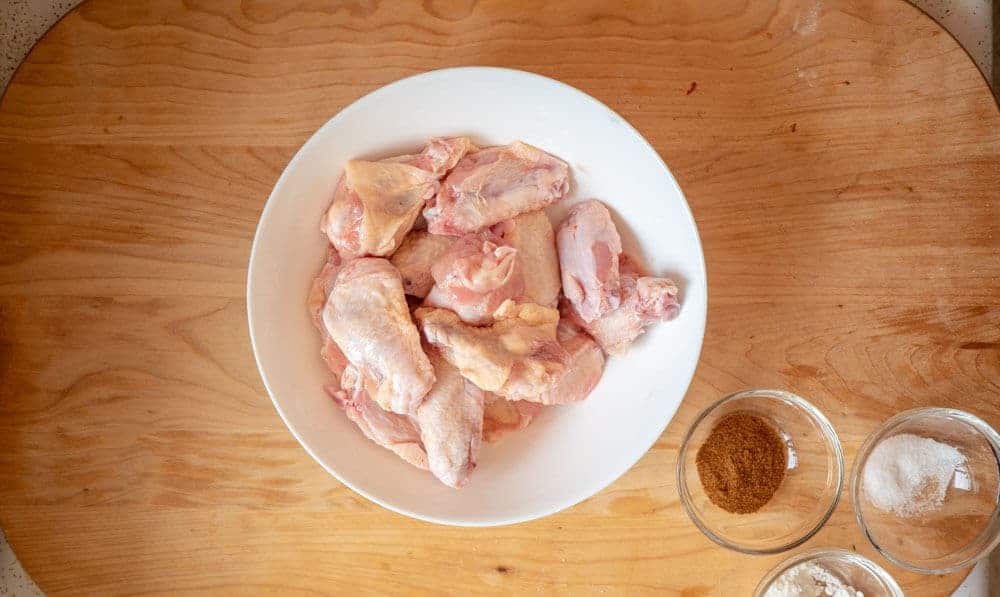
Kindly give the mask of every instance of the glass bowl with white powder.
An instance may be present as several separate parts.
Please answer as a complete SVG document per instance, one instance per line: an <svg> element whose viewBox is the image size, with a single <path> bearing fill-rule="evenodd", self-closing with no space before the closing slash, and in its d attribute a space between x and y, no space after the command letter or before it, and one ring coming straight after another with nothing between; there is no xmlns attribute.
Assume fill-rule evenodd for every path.
<svg viewBox="0 0 1000 597"><path fill-rule="evenodd" d="M882 568L870 560L853 552L840 549L816 549L797 554L783 561L766 575L756 588L755 597L903 597L904 593L894 579Z"/></svg>
<svg viewBox="0 0 1000 597"><path fill-rule="evenodd" d="M875 548L890 561L906 569L925 574L944 574L970 565L990 552L1000 540L1000 435L982 419L958 410L941 408L922 408L903 412L891 418L869 436L859 451L852 476L851 497L859 525Z"/></svg>

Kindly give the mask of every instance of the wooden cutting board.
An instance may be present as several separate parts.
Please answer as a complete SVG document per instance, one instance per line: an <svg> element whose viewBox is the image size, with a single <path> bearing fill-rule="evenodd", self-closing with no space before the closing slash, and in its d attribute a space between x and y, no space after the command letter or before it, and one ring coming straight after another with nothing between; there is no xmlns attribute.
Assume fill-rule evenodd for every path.
<svg viewBox="0 0 1000 597"><path fill-rule="evenodd" d="M304 0L295 4L206 0L130 2L94 0L71 12L33 50L0 103L0 523L29 572L50 593L485 593L747 595L779 557L749 557L718 548L698 532L681 511L673 480L677 443L697 412L723 394L751 386L784 387L815 401L835 423L850 461L866 434L891 414L920 404L964 408L1000 426L1000 112L981 75L955 41L920 12L900 0L567 2ZM702 235L709 276L710 310L702 360L682 408L653 450L610 488L566 512L531 523L495 529L447 528L413 521L376 507L344 488L312 461L285 429L259 382L248 341L244 296L245 269L256 221L272 185L297 147L321 124L350 102L390 81L433 68L471 64L521 68L561 79L609 104L638 128L665 158L688 196ZM803 548L840 545L872 556L845 497L831 522ZM964 576L923 577L905 573L877 557L912 595L945 595Z"/></svg>

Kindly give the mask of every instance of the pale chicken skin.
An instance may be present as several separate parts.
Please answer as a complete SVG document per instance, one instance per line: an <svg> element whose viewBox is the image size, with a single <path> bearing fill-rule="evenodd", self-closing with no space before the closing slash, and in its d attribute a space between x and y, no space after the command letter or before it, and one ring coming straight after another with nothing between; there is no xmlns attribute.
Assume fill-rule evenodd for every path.
<svg viewBox="0 0 1000 597"><path fill-rule="evenodd" d="M506 243L517 250L517 258L520 263L524 281L524 296L530 302L549 307L556 307L561 287L559 260L556 249L554 230L548 217L543 210L522 214L512 219L498 223L492 229Z"/></svg>
<svg viewBox="0 0 1000 597"><path fill-rule="evenodd" d="M477 231L524 213L541 209L561 199L568 193L570 185L568 164L524 142L516 142L511 145L484 149L466 155L444 179L439 191L424 211L430 233L436 234L459 235Z"/></svg>
<svg viewBox="0 0 1000 597"><path fill-rule="evenodd" d="M410 233L391 257L390 261L399 271L401 275L405 294L419 298L425 298L435 283L431 273L432 268L455 241L455 237L433 235L423 230L417 230Z"/></svg>
<svg viewBox="0 0 1000 597"><path fill-rule="evenodd" d="M647 327L658 321L669 321L677 317L680 307L678 300L678 287L671 279L644 276L638 265L623 253L620 266L622 295L622 303L618 308L591 322L582 321L572 306L563 304L563 314L570 317L593 337L609 355L623 354L637 337L643 333Z"/></svg>
<svg viewBox="0 0 1000 597"><path fill-rule="evenodd" d="M557 329L557 339L568 355L568 359L566 373L551 390L541 394L533 400L545 405L553 405L564 404L583 400L591 393L598 383L603 373L605 362L604 352L595 340L570 320L564 318L559 321Z"/></svg>
<svg viewBox="0 0 1000 597"><path fill-rule="evenodd" d="M371 441L392 451L410 464L422 469L429 469L428 458L423 446L419 429L412 419L408 416L385 411L363 391L355 392L339 389L335 386L328 386L327 391L334 401Z"/></svg>
<svg viewBox="0 0 1000 597"><path fill-rule="evenodd" d="M557 243L564 295L573 306L579 318L586 322L593 321L617 308L621 304L620 257L622 250L621 239L606 207L597 200L588 200L574 206L558 228Z"/></svg>
<svg viewBox="0 0 1000 597"><path fill-rule="evenodd" d="M485 393L485 406L483 426L483 440L489 443L495 442L511 432L525 428L543 408L541 404L535 402L521 401L510 401L491 393Z"/></svg>
<svg viewBox="0 0 1000 597"><path fill-rule="evenodd" d="M410 230L427 201L431 200L438 191L440 178L473 147L467 138L434 139L421 154L395 157L379 161L354 160L348 161L336 187L333 200L321 223L321 229L344 258L351 258L366 256L387 256L392 254Z"/></svg>
<svg viewBox="0 0 1000 597"><path fill-rule="evenodd" d="M511 400L532 399L554 387L565 373L568 356L555 337L559 315L557 310L529 303L521 304L509 300L504 302L494 315L495 322L489 327L476 327L466 324L451 310L428 307L420 307L414 313L427 341L436 347L445 359L460 370L462 375L484 390Z"/></svg>
<svg viewBox="0 0 1000 597"><path fill-rule="evenodd" d="M339 270L321 314L325 330L340 349L360 379L360 384L374 401L386 410L405 415L413 414L434 383L434 371L421 346L419 334L410 317L399 273L387 260L378 258L361 258L347 263Z"/></svg>
<svg viewBox="0 0 1000 597"><path fill-rule="evenodd" d="M461 236L437 261L430 270L435 283L425 299L425 306L449 309L455 312L464 322L475 325L486 325L493 322L493 314L505 300L519 298L524 290L524 281L516 249L506 244L498 235L488 231Z"/></svg>
<svg viewBox="0 0 1000 597"><path fill-rule="evenodd" d="M417 410L415 418L430 470L442 483L455 488L463 487L468 481L470 473L474 470L482 442L484 418L484 392L460 375L458 370L439 355L436 350L430 349L428 354L435 371L436 382Z"/></svg>

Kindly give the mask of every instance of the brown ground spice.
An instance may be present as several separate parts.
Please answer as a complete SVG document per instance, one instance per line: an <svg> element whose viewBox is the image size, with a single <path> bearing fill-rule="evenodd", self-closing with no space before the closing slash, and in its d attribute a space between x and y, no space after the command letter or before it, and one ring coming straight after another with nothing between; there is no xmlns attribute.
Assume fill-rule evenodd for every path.
<svg viewBox="0 0 1000 597"><path fill-rule="evenodd" d="M786 446L776 430L763 418L749 413L734 413L725 417L718 422L698 451L696 458L697 469L703 487L712 503L729 512L743 514L756 512L772 498L784 479L787 461Z"/></svg>

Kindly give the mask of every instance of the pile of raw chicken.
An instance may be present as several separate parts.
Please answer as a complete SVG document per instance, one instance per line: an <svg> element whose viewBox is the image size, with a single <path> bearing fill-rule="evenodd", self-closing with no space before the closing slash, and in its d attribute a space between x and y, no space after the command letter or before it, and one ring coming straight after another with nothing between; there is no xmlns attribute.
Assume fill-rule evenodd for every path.
<svg viewBox="0 0 1000 597"><path fill-rule="evenodd" d="M422 153L372 161L348 161L320 227L331 243L327 260L309 294L310 311L324 339L321 355L337 380L326 391L368 438L453 487L464 486L475 466L482 441L492 442L507 432L525 427L543 407L583 400L601 379L606 354L620 354L654 321L671 319L678 314L677 286L669 279L644 276L636 262L623 255L620 237L606 207L595 199L576 204L555 231L543 209L567 196L571 184L568 164L526 143L480 149L462 137L432 139Z"/></svg>

